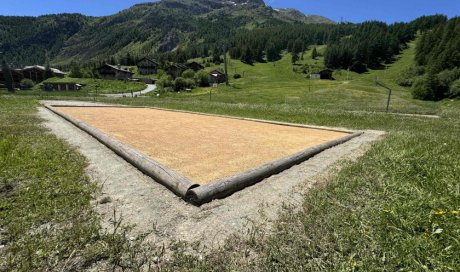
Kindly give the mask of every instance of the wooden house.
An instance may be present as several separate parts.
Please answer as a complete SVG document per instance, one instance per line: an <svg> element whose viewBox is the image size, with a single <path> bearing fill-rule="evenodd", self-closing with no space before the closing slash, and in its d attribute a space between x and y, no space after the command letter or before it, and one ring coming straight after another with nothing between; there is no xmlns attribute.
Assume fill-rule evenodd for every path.
<svg viewBox="0 0 460 272"><path fill-rule="evenodd" d="M129 70L129 68L107 64L105 64L98 68L98 72L100 76L102 79L111 80L127 80L131 79L134 73Z"/></svg>
<svg viewBox="0 0 460 272"><path fill-rule="evenodd" d="M23 74L21 69L10 69L13 80L13 86L15 87L19 87L20 83L24 78ZM0 68L0 84L4 84L6 83L5 78L5 76L2 70Z"/></svg>
<svg viewBox="0 0 460 272"><path fill-rule="evenodd" d="M185 70L189 69L190 68L185 65L181 64L173 64L168 67L167 72L170 75L174 78L180 77Z"/></svg>
<svg viewBox="0 0 460 272"><path fill-rule="evenodd" d="M29 79L37 83L44 81L46 78L46 68L43 66L37 65L33 65L35 66L27 66L22 69L22 73L24 78ZM63 78L65 75L65 73L55 68L50 68L52 73L53 78L54 77L58 77Z"/></svg>
<svg viewBox="0 0 460 272"><path fill-rule="evenodd" d="M138 73L142 75L147 75L156 74L159 66L158 62L157 62L154 60L147 58L142 58L137 64L138 69Z"/></svg>
<svg viewBox="0 0 460 272"><path fill-rule="evenodd" d="M187 67L190 69L194 70L196 72L200 70L204 69L204 66L199 63L195 61L194 61L189 63L188 62Z"/></svg>
<svg viewBox="0 0 460 272"><path fill-rule="evenodd" d="M312 73L310 75L310 79L316 80L318 79L333 80L333 73L334 71L330 69L327 69Z"/></svg>
<svg viewBox="0 0 460 272"><path fill-rule="evenodd" d="M82 85L76 83L60 82L48 82L43 84L43 89L46 91L77 91L81 90L82 86Z"/></svg>
<svg viewBox="0 0 460 272"><path fill-rule="evenodd" d="M211 78L212 83L220 84L221 83L225 83L227 79L226 75L220 71L218 70L214 70L209 73L209 74Z"/></svg>

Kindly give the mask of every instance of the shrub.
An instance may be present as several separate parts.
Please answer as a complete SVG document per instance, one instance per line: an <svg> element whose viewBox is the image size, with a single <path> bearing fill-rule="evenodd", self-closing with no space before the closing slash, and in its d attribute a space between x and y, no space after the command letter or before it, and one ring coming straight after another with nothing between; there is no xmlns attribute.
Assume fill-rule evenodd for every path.
<svg viewBox="0 0 460 272"><path fill-rule="evenodd" d="M240 79L242 77L241 74L234 74L233 78L234 76L234 79Z"/></svg>
<svg viewBox="0 0 460 272"><path fill-rule="evenodd" d="M174 84L174 89L176 92L179 91L187 89L191 89L194 88L195 82L195 81L191 79L187 79L182 77L179 77L175 79Z"/></svg>
<svg viewBox="0 0 460 272"><path fill-rule="evenodd" d="M173 86L173 82L172 77L168 75L165 75L161 77L156 83L157 86L160 91L164 91L166 88L171 87Z"/></svg>
<svg viewBox="0 0 460 272"><path fill-rule="evenodd" d="M438 76L439 84L445 93L447 93L450 91L450 87L454 81L460 79L460 68L454 68L456 69L449 70L445 70L439 73Z"/></svg>
<svg viewBox="0 0 460 272"><path fill-rule="evenodd" d="M416 67L411 67L404 70L396 81L397 84L404 87L410 87L414 84L414 80L419 76L423 75L425 72L425 68L422 66L414 66Z"/></svg>
<svg viewBox="0 0 460 272"><path fill-rule="evenodd" d="M367 66L363 63L359 61L355 61L351 67L350 66L350 70L358 73L362 73L367 72Z"/></svg>
<svg viewBox="0 0 460 272"><path fill-rule="evenodd" d="M186 89L194 89L196 87L196 83L195 80L190 78L186 78Z"/></svg>
<svg viewBox="0 0 460 272"><path fill-rule="evenodd" d="M196 72L195 78L196 84L201 87L206 87L210 86L210 80L209 75L206 71L202 70L197 73Z"/></svg>
<svg viewBox="0 0 460 272"><path fill-rule="evenodd" d="M166 76L166 72L162 69L158 69L157 72L157 77L160 78L164 76L165 74Z"/></svg>
<svg viewBox="0 0 460 272"><path fill-rule="evenodd" d="M433 100L433 101L442 99L442 92L440 95L439 88L439 83L435 75L430 73L428 75L420 77L415 80L413 85L412 88L412 94L414 98L424 100Z"/></svg>
<svg viewBox="0 0 460 272"><path fill-rule="evenodd" d="M451 84L448 94L449 99L450 98L453 98L460 97L460 79L459 79L455 81Z"/></svg>
<svg viewBox="0 0 460 272"><path fill-rule="evenodd" d="M193 79L195 77L195 73L192 69L188 69L186 70L182 73L182 77L184 78Z"/></svg>
<svg viewBox="0 0 460 272"><path fill-rule="evenodd" d="M28 89L34 88L35 84L32 80L28 79L24 79L20 82L21 88Z"/></svg>

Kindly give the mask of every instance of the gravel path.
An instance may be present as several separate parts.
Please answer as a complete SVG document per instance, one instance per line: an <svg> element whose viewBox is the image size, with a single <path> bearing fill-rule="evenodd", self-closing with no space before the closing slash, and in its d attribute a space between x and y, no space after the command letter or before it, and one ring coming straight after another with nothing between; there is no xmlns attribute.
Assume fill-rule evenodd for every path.
<svg viewBox="0 0 460 272"><path fill-rule="evenodd" d="M368 131L361 136L341 145L327 150L307 161L224 199L211 202L200 207L196 207L185 202L170 191L142 173L90 136L41 106L39 112L40 117L44 119L44 125L60 138L64 139L82 153L87 159L89 163L87 173L93 181L101 184L103 193L98 199L110 197L111 201L105 204L97 204L97 209L102 216L104 226L110 228L109 221L112 217L114 209L123 216L125 223L135 224L134 233L141 233L152 229L153 224L156 231L147 238L151 241L167 243L172 240L180 240L188 242L202 241L204 245L210 247L221 246L226 238L235 233L245 233L253 224L269 226L271 221L276 219L278 214L284 203L301 207L303 195L318 182L318 177L324 175L338 166L340 161L354 159L362 155L369 148L371 143L381 138L384 133L377 131Z"/></svg>
<svg viewBox="0 0 460 272"><path fill-rule="evenodd" d="M106 97L112 97L116 98L125 97L139 96L144 95L153 91L156 89L156 85L152 84L147 84L147 88L141 91L130 93L132 92L127 93L113 94L105 94Z"/></svg>

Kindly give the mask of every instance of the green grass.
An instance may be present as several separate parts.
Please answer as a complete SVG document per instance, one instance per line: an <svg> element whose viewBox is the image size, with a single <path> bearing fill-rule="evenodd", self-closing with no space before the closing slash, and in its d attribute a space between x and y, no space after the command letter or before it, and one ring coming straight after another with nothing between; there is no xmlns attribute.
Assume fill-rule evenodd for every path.
<svg viewBox="0 0 460 272"><path fill-rule="evenodd" d="M176 101L129 100L135 105L148 105L197 111L319 125L337 126L358 129L374 129L387 131L387 136L355 163L345 163L342 170L324 184L315 188L307 195L300 211L295 213L290 207L285 208L276 224L273 233L266 233L264 229L256 228L247 235L231 239L224 248L206 255L203 261L178 251L173 261L164 265L172 271L184 270L203 271L213 270L226 271L359 271L423 271L455 271L460 260L460 215L460 184L460 137L459 104L441 119L403 117L378 113L352 113L348 111L296 108L279 105L253 105Z"/></svg>
<svg viewBox="0 0 460 272"><path fill-rule="evenodd" d="M159 97L110 99L102 97L72 97L76 99L135 105L142 105L316 125L334 126L355 129L373 129L387 131L386 137L373 145L367 153L355 162L344 162L335 175L326 178L306 195L301 207L284 207L271 232L258 226L232 237L223 248L204 253L202 259L186 253L187 245L175 245L171 256L167 261L157 250L156 245L141 244L142 237L133 244L126 241L126 232L120 233L116 238L100 232L97 217L89 204L99 190L84 177L84 160L73 150L38 126L39 121L34 115L36 104L32 96L11 95L0 97L0 140L0 180L2 185L1 212L2 243L7 245L5 254L1 254L1 268L21 270L40 270L61 268L75 250L68 269L87 268L99 260L113 267L129 266L131 270L154 261L154 257L161 256L157 268L166 271L434 271L456 271L460 262L460 132L460 100L447 100L439 102L416 101L411 98L409 90L397 86L394 81L403 70L412 63L414 44L410 44L397 61L385 70L376 70L360 75L337 70L334 81L308 81L303 74L293 73L289 55L274 64L245 65L238 61L231 61L230 72L244 74L244 78L231 81L232 87L220 86L212 91L212 102L208 101L210 88L195 89L192 93L172 93ZM375 77L394 89L391 111L405 113L430 113L442 115L441 119L388 115L383 113L387 92L373 85ZM301 98L300 105L285 104L285 96L297 96ZM304 63L313 61L306 54ZM56 96L52 99L61 99L67 96Z"/></svg>
<svg viewBox="0 0 460 272"><path fill-rule="evenodd" d="M378 79L393 88L393 94L390 108L390 112L397 112L427 114L442 114L434 103L412 99L409 89L397 86L394 82L398 75L408 66L412 63L415 44L411 43L399 58L385 70L372 70L364 74L359 74L351 72L347 75L347 71L337 70L334 74L335 81L323 80L309 80L307 75L293 72L289 54L284 55L282 59L274 63L257 63L251 66L244 64L237 60L231 60L229 64L230 81L231 86L220 85L216 88L197 88L191 93L172 93L164 95L163 98L190 101L208 101L210 90L212 94L212 100L216 102L229 103L262 104L284 104L287 97L299 97L301 106L308 108L355 111L365 111L378 112L385 111L388 94L385 89L375 86L374 80ZM304 60L299 62L321 67L322 57L317 60L311 60L311 49L304 56ZM242 79L234 80L232 76L236 73L243 75ZM324 52L324 46L318 46L318 52ZM211 67L206 70L217 68Z"/></svg>
<svg viewBox="0 0 460 272"><path fill-rule="evenodd" d="M23 90L17 91L12 94L19 95L24 95L29 96L42 97L46 99L50 97L83 97L94 96L104 94L108 94L127 93L140 91L146 89L146 84L139 82L134 82L114 80L91 79L81 78L72 78L67 77L63 78L50 78L43 83L50 82L77 83L85 86L79 91L43 91L38 84L32 90ZM0 94L11 94L4 89L0 89Z"/></svg>
<svg viewBox="0 0 460 272"><path fill-rule="evenodd" d="M90 268L95 262L100 262L110 268L125 266L129 268L136 268L138 260L137 241L130 242L127 238L129 227L121 225L115 232L107 233L101 228L99 217L93 209L92 200L98 196L99 189L94 183L90 183L85 173L86 162L84 157L47 131L40 125L41 121L36 115L37 101L26 97L0 97L0 244L5 245L0 251L0 271L79 271ZM120 219L114 216L114 223L119 224Z"/></svg>
<svg viewBox="0 0 460 272"><path fill-rule="evenodd" d="M80 84L85 85L80 92L88 94L107 94L126 93L140 91L145 89L145 84L138 82L134 82L115 80L89 79L71 78L68 77L64 78L51 78L44 82L67 82L76 83Z"/></svg>

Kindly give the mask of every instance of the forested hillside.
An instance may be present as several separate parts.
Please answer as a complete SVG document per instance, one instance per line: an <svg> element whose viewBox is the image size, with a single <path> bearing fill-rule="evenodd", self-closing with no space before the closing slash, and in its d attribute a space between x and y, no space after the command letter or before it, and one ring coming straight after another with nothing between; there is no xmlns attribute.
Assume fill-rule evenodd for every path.
<svg viewBox="0 0 460 272"><path fill-rule="evenodd" d="M460 96L460 18L458 17L449 20L445 20L436 25L433 29L426 29L421 35L416 48L416 53L414 66L410 68L402 74L398 82L401 86L412 86L413 95L415 98L427 100L440 100L444 98L452 98Z"/></svg>
<svg viewBox="0 0 460 272"><path fill-rule="evenodd" d="M322 16L306 16L297 11L275 10L265 5L262 0L239 1L197 0L164 0L157 2L140 4L111 16L92 18L81 15L70 15L66 14L36 17L0 17L0 48L5 54L7 61L15 66L21 66L31 64L44 64L46 60L45 50L48 50L48 56L53 64L68 64L73 60L82 61L101 61L113 58L119 59L125 57L128 53L134 56L156 55L173 51L178 51L178 57L183 52L191 56L207 54L221 48L221 41L227 40L239 31L296 22L307 23L333 23Z"/></svg>
<svg viewBox="0 0 460 272"><path fill-rule="evenodd" d="M8 62L13 64L13 66L20 66L30 64L45 64L46 54L51 58L57 55L64 46L66 41L73 35L81 30L83 26L92 21L92 18L77 14L62 14L58 15L52 15L36 17L12 17L0 16L0 50L4 55Z"/></svg>

